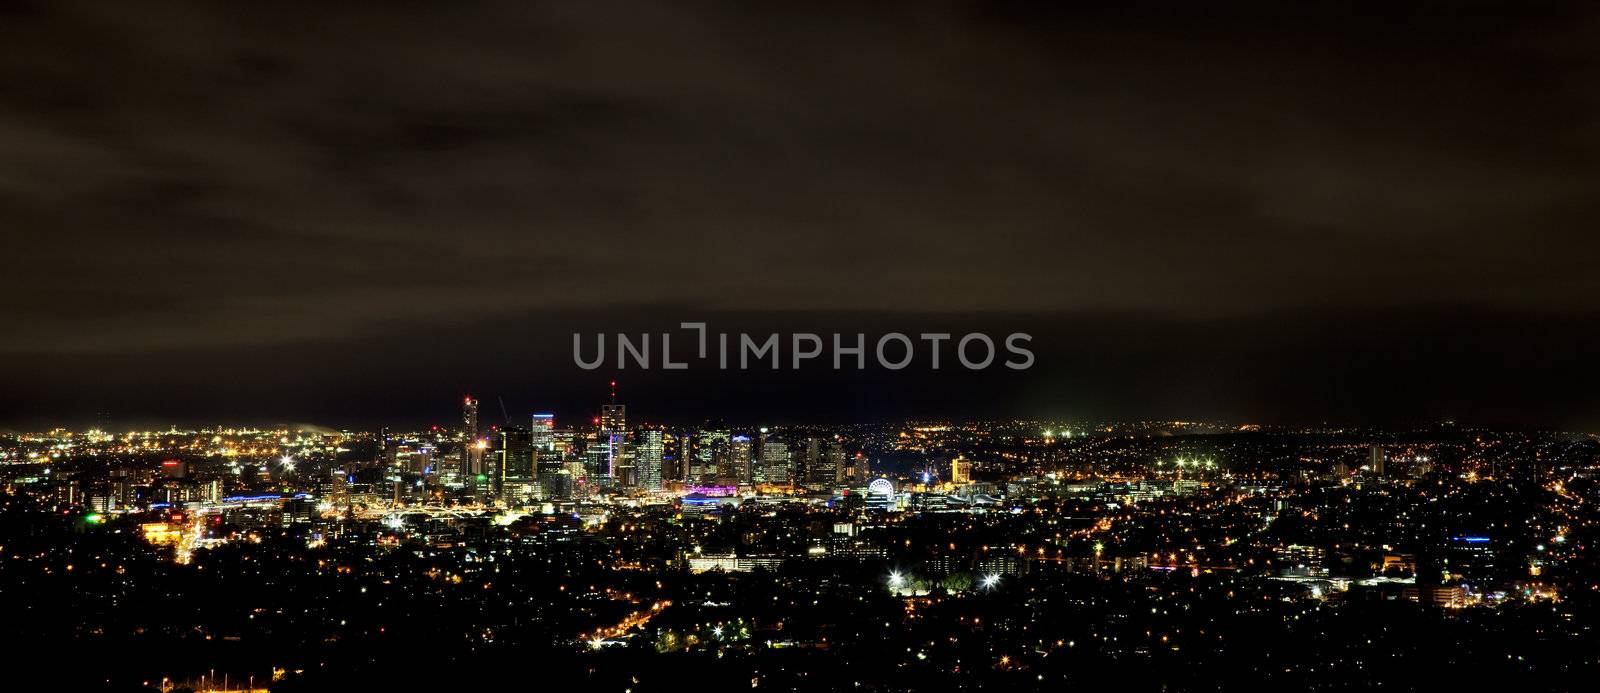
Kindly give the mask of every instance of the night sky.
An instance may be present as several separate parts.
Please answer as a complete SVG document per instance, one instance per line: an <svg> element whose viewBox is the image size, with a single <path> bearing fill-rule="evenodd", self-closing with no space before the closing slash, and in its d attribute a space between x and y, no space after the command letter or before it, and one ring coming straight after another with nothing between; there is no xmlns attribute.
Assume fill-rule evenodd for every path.
<svg viewBox="0 0 1600 693"><path fill-rule="evenodd" d="M1220 419L1269 423L1408 424L1438 420L1600 430L1600 273L1600 4L1589 2L1136 2L159 2L0 1L0 226L3 236L0 426L273 423L361 426L452 421L462 394L480 396L489 422L543 410L588 418L614 375L636 421L856 421L918 416ZM573 331L655 331L702 319L714 330L1032 332L1038 363L1032 371L583 372L572 364Z"/></svg>

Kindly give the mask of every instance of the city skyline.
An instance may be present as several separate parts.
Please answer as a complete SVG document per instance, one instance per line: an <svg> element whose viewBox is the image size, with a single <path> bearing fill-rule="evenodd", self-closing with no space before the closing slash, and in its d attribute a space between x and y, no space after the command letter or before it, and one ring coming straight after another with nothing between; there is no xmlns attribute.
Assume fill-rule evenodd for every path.
<svg viewBox="0 0 1600 693"><path fill-rule="evenodd" d="M137 691L341 690L360 683L412 690L528 679L610 687L680 688L688 670L697 684L803 691L863 687L901 692L959 687L1052 690L1075 683L1175 690L1264 682L1313 690L1357 687L1420 690L1494 680L1557 688L1593 677L1593 552L1600 439L1444 425L1412 430L1267 429L1177 422L1098 425L1029 422L860 424L842 427L665 427L612 436L621 419L527 417L527 427L484 429L477 399L460 398L455 425L413 432L236 430L0 435L0 585L25 597L0 603L0 616L36 635L13 655L71 646L79 664L69 671L12 670L78 688Z"/></svg>
<svg viewBox="0 0 1600 693"><path fill-rule="evenodd" d="M847 691L851 693L1591 690L1600 670L1600 272L1600 4L1591 0L870 0L649 0L385 2L0 0L0 623L20 636L0 647L6 689L121 693Z"/></svg>

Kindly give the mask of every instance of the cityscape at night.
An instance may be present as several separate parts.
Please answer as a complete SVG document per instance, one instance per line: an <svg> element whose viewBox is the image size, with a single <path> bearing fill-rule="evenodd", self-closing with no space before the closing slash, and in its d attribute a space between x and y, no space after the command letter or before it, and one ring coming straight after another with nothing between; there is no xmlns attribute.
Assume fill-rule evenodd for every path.
<svg viewBox="0 0 1600 693"><path fill-rule="evenodd" d="M1319 691L1381 685L1432 690L1493 679L1580 682L1600 674L1595 633L1600 441L1593 435L1499 431L1444 422L1418 429L1281 428L1216 422L928 421L843 426L653 425L616 399L597 398L594 417L569 423L544 412L492 418L468 395L454 418L418 431L219 428L125 432L55 430L0 438L5 501L0 581L6 621L44 650L73 651L76 664L50 675L69 689L342 690L487 680L568 681L602 690L682 690L682 686L791 690L1060 689L1064 686L1121 684L1138 690L1268 686Z"/></svg>
<svg viewBox="0 0 1600 693"><path fill-rule="evenodd" d="M570 691L574 693L1064 691L1591 691L1600 679L1600 3L1593 0L805 0L452 0L448 2L0 0L0 628L0 691L203 693Z"/></svg>

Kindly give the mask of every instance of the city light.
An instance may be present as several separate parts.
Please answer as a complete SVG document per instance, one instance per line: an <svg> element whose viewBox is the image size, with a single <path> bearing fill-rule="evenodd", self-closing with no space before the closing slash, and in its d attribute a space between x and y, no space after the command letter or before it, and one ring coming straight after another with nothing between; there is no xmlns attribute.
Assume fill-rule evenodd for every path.
<svg viewBox="0 0 1600 693"><path fill-rule="evenodd" d="M1600 687L1600 0L1313 2L0 2L0 217L5 253L0 401L0 609L7 690L168 693L406 692L765 693L1184 691L1530 693Z"/></svg>
<svg viewBox="0 0 1600 693"><path fill-rule="evenodd" d="M1498 475L1485 463L1440 476L1408 454L1386 459L1383 474L1348 470L1372 451L1312 432L1288 434L1256 461L1259 436L1217 434L1206 443L1227 452L1228 472L1180 436L1148 436L1141 426L1095 436L1117 452L1047 446L1030 423L861 426L848 435L805 428L640 428L621 436L624 410L610 409L600 425L496 427L492 455L476 456L486 441L447 427L375 434L196 433L137 442L138 456L112 467L74 466L18 484L77 531L123 518L152 559L205 579L256 574L307 592L307 617L236 608L328 638L378 637L373 615L396 603L472 605L463 620L430 623L453 641L524 645L495 613L509 609L512 621L554 629L547 645L569 656L620 647L644 656L700 651L753 662L770 649L863 647L867 632L895 641L894 664L936 661L934 633L1009 654L1007 669L1061 675L1049 653L1087 645L1072 617L1037 619L1035 613L1069 614L1094 625L1096 652L1135 660L1151 649L1195 665L1211 643L1198 635L1249 614L1271 613L1319 632L1349 633L1347 604L1426 604L1488 624L1526 604L1559 603L1576 610L1587 494L1600 489L1585 477L1568 475L1562 493L1530 494L1541 504L1508 526L1476 512L1503 502L1501 484L1554 485L1531 475ZM32 575L148 572L134 557L95 553L21 549L6 540L7 561L40 561ZM35 449L59 450L73 462L109 456L55 443L0 449L19 461ZM1086 605L1148 615L1152 620L1106 621ZM302 476L249 473L276 465L298 467ZM887 592L893 610L864 601L866 591ZM370 450L342 455L336 464L311 450ZM947 467L960 483L940 483L928 470ZM220 446L251 453L208 457ZM1441 557L1426 573L1421 552ZM1472 527L1440 536L1437 526ZM1039 459L1061 460L1041 474ZM1586 457L1562 462L1585 470ZM351 623L371 624L361 637Z"/></svg>

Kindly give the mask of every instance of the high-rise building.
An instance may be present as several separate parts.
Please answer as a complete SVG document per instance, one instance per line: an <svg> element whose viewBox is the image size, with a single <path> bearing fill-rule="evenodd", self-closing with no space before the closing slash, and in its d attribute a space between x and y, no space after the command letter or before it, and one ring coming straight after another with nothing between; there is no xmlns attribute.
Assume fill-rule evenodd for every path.
<svg viewBox="0 0 1600 693"><path fill-rule="evenodd" d="M402 440L391 444L386 451L386 457L391 467L397 472L420 475L429 474L434 472L433 466L435 462L433 458L434 448L420 441L412 440Z"/></svg>
<svg viewBox="0 0 1600 693"><path fill-rule="evenodd" d="M664 484L667 480L682 482L688 478L688 462L692 455L692 438L689 434L666 431L663 434L663 449L662 472Z"/></svg>
<svg viewBox="0 0 1600 693"><path fill-rule="evenodd" d="M625 465L625 444L627 433L626 406L615 402L615 382L613 381L612 403L602 406L599 421L600 444L604 446L605 464L604 476L620 480L625 474L620 474L618 468Z"/></svg>
<svg viewBox="0 0 1600 693"><path fill-rule="evenodd" d="M958 456L952 462L952 466L951 483L958 485L970 484L971 480L972 462L962 457Z"/></svg>
<svg viewBox="0 0 1600 693"><path fill-rule="evenodd" d="M730 438L725 468L719 468L719 483L727 485L747 484L751 482L751 472L753 448L751 437L743 435L735 435Z"/></svg>
<svg viewBox="0 0 1600 693"><path fill-rule="evenodd" d="M575 438L574 443L579 452L579 457L582 462L582 473L577 481L596 487L610 485L611 459L611 449L604 433L597 431L588 431Z"/></svg>
<svg viewBox="0 0 1600 693"><path fill-rule="evenodd" d="M577 482L585 476L580 447L581 437L576 431L570 428L554 428L552 434L552 449L549 457L542 462L544 469L541 473L541 485L540 492L544 500L564 500L573 498L577 487Z"/></svg>
<svg viewBox="0 0 1600 693"><path fill-rule="evenodd" d="M636 488L639 484L639 475L634 444L625 433L618 436L613 436L610 445L612 452L613 482L616 487L626 489Z"/></svg>
<svg viewBox="0 0 1600 693"><path fill-rule="evenodd" d="M848 455L843 445L836 441L829 441L824 449L822 476L818 478L824 485L829 486L837 485L843 481L848 470Z"/></svg>
<svg viewBox="0 0 1600 693"><path fill-rule="evenodd" d="M813 437L805 438L799 457L799 467L796 471L799 479L803 479L806 486L816 489L833 487L842 481L848 469L848 456L842 444L835 440Z"/></svg>
<svg viewBox="0 0 1600 693"><path fill-rule="evenodd" d="M718 462L725 457L730 435L728 431L708 430L697 432L693 438L693 450L687 481L692 484L713 484L719 474Z"/></svg>
<svg viewBox="0 0 1600 693"><path fill-rule="evenodd" d="M626 427L626 405L612 403L602 406L599 424L602 431L624 431Z"/></svg>
<svg viewBox="0 0 1600 693"><path fill-rule="evenodd" d="M790 452L787 444L770 440L763 438L761 449L760 481L764 483L781 485L788 484L792 482Z"/></svg>
<svg viewBox="0 0 1600 693"><path fill-rule="evenodd" d="M530 443L536 451L548 451L554 448L555 422L553 414L543 413L534 413L532 417L532 424L530 428Z"/></svg>
<svg viewBox="0 0 1600 693"><path fill-rule="evenodd" d="M566 444L560 441L559 433L555 427L554 414L537 413L532 415L530 431L530 444L534 456L536 483L535 493L538 500L553 500L562 497L563 486L560 477Z"/></svg>
<svg viewBox="0 0 1600 693"><path fill-rule="evenodd" d="M1368 452L1369 459L1368 465L1373 474L1380 477L1384 476L1385 472L1385 454L1382 446L1377 444L1370 444Z"/></svg>
<svg viewBox="0 0 1600 693"><path fill-rule="evenodd" d="M636 467L638 471L638 486L651 491L660 490L663 485L664 444L663 431L656 429L644 429L637 432L634 454Z"/></svg>
<svg viewBox="0 0 1600 693"><path fill-rule="evenodd" d="M531 430L518 427L508 427L500 432L497 465L499 474L495 480L494 494L510 508L524 504L530 495L536 472L536 454Z"/></svg>
<svg viewBox="0 0 1600 693"><path fill-rule="evenodd" d="M348 487L348 478L344 470L336 469L330 472L331 487L329 498L334 508L343 511L348 509L350 503ZM218 486L218 499L207 499L212 503L220 499L220 485Z"/></svg>
<svg viewBox="0 0 1600 693"><path fill-rule="evenodd" d="M818 484L822 473L821 449L822 443L820 438L813 436L809 436L801 442L800 449L796 451L794 477L795 483L810 486Z"/></svg>
<svg viewBox="0 0 1600 693"><path fill-rule="evenodd" d="M483 449L478 444L478 400L468 396L464 399L462 417L462 440L464 448L462 476L471 482L476 476L483 473L482 463Z"/></svg>

